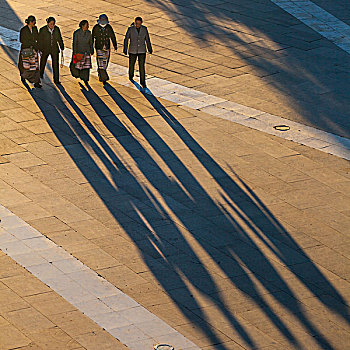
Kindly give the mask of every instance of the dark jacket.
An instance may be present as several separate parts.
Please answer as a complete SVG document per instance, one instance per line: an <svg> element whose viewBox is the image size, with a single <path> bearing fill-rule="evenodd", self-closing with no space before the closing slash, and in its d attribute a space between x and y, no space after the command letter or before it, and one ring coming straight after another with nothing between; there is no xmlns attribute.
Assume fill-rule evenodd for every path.
<svg viewBox="0 0 350 350"><path fill-rule="evenodd" d="M40 27L39 36L39 50L44 53L55 52L59 52L59 48L63 51L64 49L64 45L59 27L55 26L52 35L50 32L47 25L46 25L41 28Z"/></svg>
<svg viewBox="0 0 350 350"><path fill-rule="evenodd" d="M26 24L26 26L22 27L20 31L20 35L21 49L33 48L37 51L39 47L38 46L38 37L39 35L38 30L36 26L32 28L31 32L29 28Z"/></svg>
<svg viewBox="0 0 350 350"><path fill-rule="evenodd" d="M149 54L153 52L148 30L146 26L141 25L139 32L136 27L133 23L128 29L125 36L124 43L124 53L128 52L132 54L147 53L146 47L146 43ZM130 44L128 43L130 39Z"/></svg>
<svg viewBox="0 0 350 350"><path fill-rule="evenodd" d="M115 34L113 29L111 25L107 24L104 28L98 24L96 24L93 28L92 32L92 36L95 47L97 49L101 50L106 49L110 49L110 41L112 41L113 46L116 51L117 49L117 43Z"/></svg>
<svg viewBox="0 0 350 350"><path fill-rule="evenodd" d="M88 31L84 31L80 28L73 33L73 54L80 53L78 54L83 54L87 53L93 55L94 51L92 38L91 31L87 30Z"/></svg>

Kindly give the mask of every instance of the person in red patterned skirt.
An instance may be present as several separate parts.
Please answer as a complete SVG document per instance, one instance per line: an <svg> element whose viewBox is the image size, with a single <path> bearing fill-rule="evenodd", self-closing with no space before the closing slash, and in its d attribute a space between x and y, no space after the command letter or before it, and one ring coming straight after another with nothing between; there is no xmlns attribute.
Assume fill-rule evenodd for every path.
<svg viewBox="0 0 350 350"><path fill-rule="evenodd" d="M36 26L36 18L31 15L25 21L26 25L20 30L20 35L21 49L19 55L18 67L20 72L21 78L22 83L26 83L26 80L34 84L35 88L41 88L40 79L39 65L38 46L38 30Z"/></svg>
<svg viewBox="0 0 350 350"><path fill-rule="evenodd" d="M79 78L84 81L85 84L88 85L90 70L92 68L91 57L94 52L92 36L91 31L87 28L89 28L89 24L87 20L82 20L79 25L80 28L75 31L73 35L73 59L74 71L78 73L74 76Z"/></svg>

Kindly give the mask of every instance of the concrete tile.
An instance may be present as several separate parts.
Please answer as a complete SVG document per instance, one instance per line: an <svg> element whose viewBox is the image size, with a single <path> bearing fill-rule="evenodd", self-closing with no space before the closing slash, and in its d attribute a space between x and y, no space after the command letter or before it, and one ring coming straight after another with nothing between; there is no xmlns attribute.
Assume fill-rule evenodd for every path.
<svg viewBox="0 0 350 350"><path fill-rule="evenodd" d="M26 226L22 226L11 228L9 228L9 229L14 236L19 240L23 240L42 237L41 233L35 229L29 226L30 225L24 225Z"/></svg>
<svg viewBox="0 0 350 350"><path fill-rule="evenodd" d="M56 245L51 241L45 237L41 236L41 237L28 238L28 239L23 240L23 243L32 249L32 250L37 251L46 250L51 249L56 247Z"/></svg>
<svg viewBox="0 0 350 350"><path fill-rule="evenodd" d="M38 251L38 255L39 255L49 262L53 262L57 261L71 258L71 255L64 250L57 247L53 248L45 249Z"/></svg>
<svg viewBox="0 0 350 350"><path fill-rule="evenodd" d="M3 229L1 227L0 230L0 246L5 243L10 242L16 242L17 240L17 238Z"/></svg>
<svg viewBox="0 0 350 350"><path fill-rule="evenodd" d="M94 316L94 321L103 328L111 332L112 332L113 328L131 326L132 322L121 315L120 313L116 312L108 312L110 313L105 313L97 315Z"/></svg>
<svg viewBox="0 0 350 350"><path fill-rule="evenodd" d="M115 337L120 340L125 344L132 343L136 342L150 339L150 337L146 334L142 332L139 328L134 325L126 325L128 326L123 326L116 328L110 330L110 333Z"/></svg>
<svg viewBox="0 0 350 350"><path fill-rule="evenodd" d="M1 249L11 256L22 254L31 253L31 248L26 245L21 241L17 241L19 240L10 242L5 242L1 245Z"/></svg>
<svg viewBox="0 0 350 350"><path fill-rule="evenodd" d="M61 271L65 274L69 274L75 272L82 271L88 269L85 265L78 260L72 257L71 258L65 259L60 260L52 262L52 265L59 269Z"/></svg>
<svg viewBox="0 0 350 350"><path fill-rule="evenodd" d="M134 308L138 306L138 303L134 300L128 296L122 293L118 293L120 294L110 296L108 297L100 298L101 301L113 310L115 311L119 311Z"/></svg>
<svg viewBox="0 0 350 350"><path fill-rule="evenodd" d="M89 317L94 318L94 316L103 314L107 314L113 312L113 310L108 307L104 302L97 299L92 299L94 300L90 300L79 303L76 304L76 307L82 312Z"/></svg>
<svg viewBox="0 0 350 350"><path fill-rule="evenodd" d="M147 322L143 322L135 323L135 326L139 328L146 334L150 337L152 338L156 338L159 336L170 334L172 333L176 333L176 331L161 320L159 319L151 322L145 321Z"/></svg>
<svg viewBox="0 0 350 350"><path fill-rule="evenodd" d="M22 152L18 153L7 155L4 157L14 164L23 169L24 168L46 164L45 162L31 153L29 152Z"/></svg>
<svg viewBox="0 0 350 350"><path fill-rule="evenodd" d="M64 348L68 350L78 349L80 347L79 343L65 333L62 329L52 328L51 329L43 330L39 332L31 332L29 335L32 340L37 344L43 348L53 350L58 350Z"/></svg>
<svg viewBox="0 0 350 350"><path fill-rule="evenodd" d="M81 344L88 350L97 350L102 348L108 350L116 349L117 350L125 350L128 348L122 344L106 332L92 332L76 336L75 339Z"/></svg>
<svg viewBox="0 0 350 350"><path fill-rule="evenodd" d="M32 252L28 253L16 255L13 255L13 257L16 261L16 262L20 264L24 267L28 267L36 265L40 265L46 263L46 260L45 260L39 256L38 256L36 252Z"/></svg>
<svg viewBox="0 0 350 350"><path fill-rule="evenodd" d="M31 340L20 332L17 328L11 325L5 325L0 327L0 346L5 349L23 347L27 345L31 342Z"/></svg>
<svg viewBox="0 0 350 350"><path fill-rule="evenodd" d="M157 319L156 318L155 316L142 306L138 306L133 308L123 310L119 312L119 314L130 321L131 323L136 324L141 322L141 320L146 322L152 322Z"/></svg>
<svg viewBox="0 0 350 350"><path fill-rule="evenodd" d="M36 310L32 308L28 308L24 309L10 312L5 315L6 319L7 319L19 329L24 331L29 332L33 331L37 329L46 329L54 327L54 324Z"/></svg>
<svg viewBox="0 0 350 350"><path fill-rule="evenodd" d="M59 314L76 310L76 308L54 292L45 293L29 296L24 298L26 302L44 315L48 317Z"/></svg>
<svg viewBox="0 0 350 350"><path fill-rule="evenodd" d="M70 282L72 283L67 283L56 288L60 295L64 297L67 301L74 305L81 302L92 300L96 299L96 297L81 287L78 283L74 282Z"/></svg>

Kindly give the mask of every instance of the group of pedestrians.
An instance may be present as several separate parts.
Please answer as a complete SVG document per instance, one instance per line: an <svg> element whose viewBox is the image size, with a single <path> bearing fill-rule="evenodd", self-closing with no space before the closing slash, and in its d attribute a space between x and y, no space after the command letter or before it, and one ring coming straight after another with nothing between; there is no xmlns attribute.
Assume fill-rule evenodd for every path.
<svg viewBox="0 0 350 350"><path fill-rule="evenodd" d="M36 18L31 15L25 21L26 25L20 30L20 38L21 46L18 64L22 82L26 84L26 81L33 83L36 88L41 88L41 79L43 78L46 65L49 56L51 56L53 73L53 79L55 84L61 84L59 77L59 54L63 52L64 48L64 44L60 30L53 16L46 19L47 24L38 30L36 26ZM109 22L107 15L103 14L99 16L97 23L93 28L92 33L89 29L89 22L83 19L79 24L79 28L73 33L72 58L70 65L70 70L73 77L81 79L86 84L88 84L90 72L92 65L92 57L96 50L96 55L99 80L105 85L109 79L107 69L111 53L111 46L117 52L117 42L115 33ZM146 56L147 50L151 55L153 51L147 27L143 25L143 21L141 17L136 17L133 23L127 30L124 41L123 53L129 56L129 78L132 82L134 78L135 63L138 59L140 78L141 87L146 89L145 68Z"/></svg>

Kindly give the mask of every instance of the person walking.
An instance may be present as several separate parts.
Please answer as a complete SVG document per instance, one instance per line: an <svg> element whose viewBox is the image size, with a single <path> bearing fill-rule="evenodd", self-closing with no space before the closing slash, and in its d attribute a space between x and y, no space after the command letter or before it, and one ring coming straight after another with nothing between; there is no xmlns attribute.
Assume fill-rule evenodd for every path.
<svg viewBox="0 0 350 350"><path fill-rule="evenodd" d="M89 24L87 20L82 20L79 24L79 29L76 30L73 35L73 57L71 65L71 71L73 76L82 79L86 85L88 85L90 70L92 68L91 57L94 52L92 36L91 31L89 31Z"/></svg>
<svg viewBox="0 0 350 350"><path fill-rule="evenodd" d="M20 37L21 47L19 55L18 66L20 73L22 83L26 84L26 80L32 83L34 83L34 87L38 88L42 87L40 83L39 61L38 52L39 49L38 44L38 30L36 26L36 18L31 15L25 20L26 25L20 29Z"/></svg>
<svg viewBox="0 0 350 350"><path fill-rule="evenodd" d="M56 26L56 21L54 17L50 17L46 19L47 25L40 28L39 35L39 49L41 53L40 66L40 75L43 79L44 72L48 57L51 55L53 71L53 78L55 84L61 84L59 80L59 52L64 50L64 45L62 37L60 30L58 26Z"/></svg>
<svg viewBox="0 0 350 350"><path fill-rule="evenodd" d="M112 41L113 46L115 51L117 51L117 43L115 33L112 27L109 23L108 18L106 14L101 14L97 22L98 22L93 28L92 32L92 36L94 44L96 50L98 70L99 81L103 82L105 85L109 79L107 69L110 57L110 42Z"/></svg>
<svg viewBox="0 0 350 350"><path fill-rule="evenodd" d="M140 83L142 88L146 89L145 70L146 52L153 53L153 51L148 30L146 26L142 25L143 21L141 17L136 17L134 22L128 29L125 36L124 43L124 47L123 51L126 56L129 52L129 79L133 82L135 63L138 58L139 69L140 75Z"/></svg>

